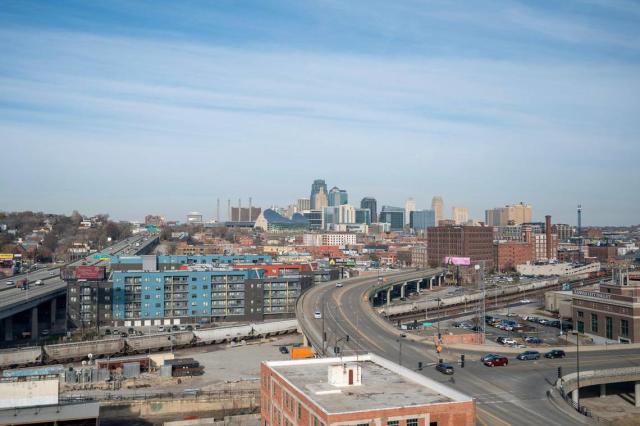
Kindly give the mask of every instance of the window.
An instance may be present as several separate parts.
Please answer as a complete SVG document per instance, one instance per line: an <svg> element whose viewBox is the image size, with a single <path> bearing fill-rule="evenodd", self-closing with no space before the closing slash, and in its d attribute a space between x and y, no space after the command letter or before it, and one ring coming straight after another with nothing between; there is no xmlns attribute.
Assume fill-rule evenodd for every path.
<svg viewBox="0 0 640 426"><path fill-rule="evenodd" d="M418 426L418 419L416 418L412 419L407 419L406 424L406 426Z"/></svg>
<svg viewBox="0 0 640 426"><path fill-rule="evenodd" d="M584 316L584 312L582 311L577 311L577 314L578 318L583 318Z"/></svg>
<svg viewBox="0 0 640 426"><path fill-rule="evenodd" d="M577 324L577 328L579 333L584 333L584 321L578 321Z"/></svg>
<svg viewBox="0 0 640 426"><path fill-rule="evenodd" d="M429 426L438 426L438 422L437 421L435 422L431 422L430 421Z"/></svg>
<svg viewBox="0 0 640 426"><path fill-rule="evenodd" d="M302 415L302 406L300 402L298 402L297 411L297 419L300 420Z"/></svg>
<svg viewBox="0 0 640 426"><path fill-rule="evenodd" d="M613 327L612 323L613 323L612 317L608 317L607 315L606 320L606 325L605 329L606 333L606 338L608 339L612 339L613 337Z"/></svg>
<svg viewBox="0 0 640 426"><path fill-rule="evenodd" d="M629 335L629 322L630 321L622 319L624 320L620 320L620 335L623 337L628 337Z"/></svg>
<svg viewBox="0 0 640 426"><path fill-rule="evenodd" d="M387 426L399 426L399 420L390 420L388 421L387 422Z"/></svg>
<svg viewBox="0 0 640 426"><path fill-rule="evenodd" d="M147 300L151 299L151 295L147 295L149 294L145 295L145 300Z"/></svg>
<svg viewBox="0 0 640 426"><path fill-rule="evenodd" d="M598 319L597 314L591 314L591 331L593 332L597 332L598 330Z"/></svg>

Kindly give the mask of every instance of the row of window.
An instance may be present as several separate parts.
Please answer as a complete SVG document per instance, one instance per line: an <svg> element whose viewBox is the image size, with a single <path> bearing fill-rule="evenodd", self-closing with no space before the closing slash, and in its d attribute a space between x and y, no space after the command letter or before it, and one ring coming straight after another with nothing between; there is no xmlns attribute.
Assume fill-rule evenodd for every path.
<svg viewBox="0 0 640 426"><path fill-rule="evenodd" d="M605 316L605 337L608 339L613 339L613 318L609 316ZM620 337L629 338L629 321L625 319L620 319ZM591 313L591 332L598 333L599 325L598 318L597 314ZM578 322L578 332L584 333L584 321L580 320ZM584 318L584 311L577 311L577 318Z"/></svg>

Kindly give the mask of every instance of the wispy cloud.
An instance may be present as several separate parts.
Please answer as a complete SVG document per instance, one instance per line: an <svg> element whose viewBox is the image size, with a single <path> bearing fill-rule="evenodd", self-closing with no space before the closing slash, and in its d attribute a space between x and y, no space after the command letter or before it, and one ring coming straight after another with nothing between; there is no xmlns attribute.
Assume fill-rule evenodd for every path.
<svg viewBox="0 0 640 426"><path fill-rule="evenodd" d="M374 194L384 203L399 203L409 194L426 203L433 193L445 193L447 200L469 206L479 217L483 208L525 198L540 208L536 211L571 215L575 201L592 202L597 222L629 221L640 207L637 191L622 189L616 199L624 208L615 219L605 203L598 204L611 189L608 183L626 175L640 180L640 173L632 163L640 153L636 140L640 128L636 118L640 105L640 66L632 59L617 58L605 61L566 59L561 56L485 55L455 51L451 55L392 49L398 40L412 39L416 47L425 45L440 33L420 28L405 5L389 11L368 9L354 28L371 26L365 40L378 30L391 40L388 50L360 48L359 41L336 49L303 47L308 43L283 45L270 39L239 44L225 40L158 36L157 28L143 35L13 25L0 30L3 61L0 65L0 134L19 162L10 163L1 172L0 199L9 200L17 207L37 208L36 202L64 210L71 200L125 218L155 210L176 217L191 209L212 210L213 198L253 194L255 202L284 204L308 192L308 181L319 175L350 190L353 197ZM616 46L618 36L604 37L581 24L566 26L564 17L555 21L510 2L500 8L501 21L564 43ZM443 23L461 22L472 14L447 15L438 7L425 6L415 13ZM353 20L358 9L345 3L322 3L343 21ZM415 23L407 33L394 19L401 16ZM180 203L168 203L163 194L180 194ZM139 203L142 188L150 188L155 197L147 193ZM255 31L266 31L261 17Z"/></svg>

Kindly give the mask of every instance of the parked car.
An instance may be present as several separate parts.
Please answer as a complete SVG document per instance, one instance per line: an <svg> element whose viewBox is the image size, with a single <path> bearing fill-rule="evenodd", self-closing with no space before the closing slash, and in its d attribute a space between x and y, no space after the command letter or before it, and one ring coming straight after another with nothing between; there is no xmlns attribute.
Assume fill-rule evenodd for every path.
<svg viewBox="0 0 640 426"><path fill-rule="evenodd" d="M538 360L540 357L540 353L537 351L527 351L520 353L517 357L518 360Z"/></svg>
<svg viewBox="0 0 640 426"><path fill-rule="evenodd" d="M179 331L179 327L177 325L173 325L171 328L171 331Z"/></svg>
<svg viewBox="0 0 640 426"><path fill-rule="evenodd" d="M7 287L11 287L15 285L13 281L7 281L6 284Z"/></svg>
<svg viewBox="0 0 640 426"><path fill-rule="evenodd" d="M339 288L343 287L343 284L341 282L337 282L339 283L336 283L336 287Z"/></svg>
<svg viewBox="0 0 640 426"><path fill-rule="evenodd" d="M505 316L509 317L513 317L517 316L517 313L513 312L510 312Z"/></svg>
<svg viewBox="0 0 640 426"><path fill-rule="evenodd" d="M320 311L316 311L314 314L314 318L317 319L321 319L322 317L322 315Z"/></svg>
<svg viewBox="0 0 640 426"><path fill-rule="evenodd" d="M497 343L504 344L504 340L507 338L503 336L499 336L496 340Z"/></svg>
<svg viewBox="0 0 640 426"><path fill-rule="evenodd" d="M445 363L439 363L435 366L436 370L444 374L450 375L454 374L454 368L452 365Z"/></svg>
<svg viewBox="0 0 640 426"><path fill-rule="evenodd" d="M280 346L279 349L280 353L283 354L288 354L289 352L288 348L284 346Z"/></svg>
<svg viewBox="0 0 640 426"><path fill-rule="evenodd" d="M545 358L553 359L558 358L565 358L566 356L566 354L564 350L560 350L554 349L544 354Z"/></svg>
<svg viewBox="0 0 640 426"><path fill-rule="evenodd" d="M163 332L165 331L165 327L163 326L159 326L158 328L158 332Z"/></svg>
<svg viewBox="0 0 640 426"><path fill-rule="evenodd" d="M507 366L508 364L508 360L506 357L498 355L498 356L491 357L485 360L484 363L485 365L490 367L499 366Z"/></svg>
<svg viewBox="0 0 640 426"><path fill-rule="evenodd" d="M529 299L524 299L520 300L520 303L523 304L527 304L531 303L531 300Z"/></svg>
<svg viewBox="0 0 640 426"><path fill-rule="evenodd" d="M526 337L525 340L526 343L531 344L539 344L543 343L543 340L541 338L535 337Z"/></svg>
<svg viewBox="0 0 640 426"><path fill-rule="evenodd" d="M543 318L538 320L538 323L542 325L545 325L549 323L549 321L550 320L546 319Z"/></svg>
<svg viewBox="0 0 640 426"><path fill-rule="evenodd" d="M47 329L43 329L42 331L41 329L40 335L43 337L45 337L49 335L50 331Z"/></svg>
<svg viewBox="0 0 640 426"><path fill-rule="evenodd" d="M106 336L110 336L112 334L110 329L105 329L104 334Z"/></svg>
<svg viewBox="0 0 640 426"><path fill-rule="evenodd" d="M180 331L185 331L187 330L187 326L185 325L180 325L179 327Z"/></svg>
<svg viewBox="0 0 640 426"><path fill-rule="evenodd" d="M518 343L512 338L506 338L503 340L503 344L506 345L515 345Z"/></svg>

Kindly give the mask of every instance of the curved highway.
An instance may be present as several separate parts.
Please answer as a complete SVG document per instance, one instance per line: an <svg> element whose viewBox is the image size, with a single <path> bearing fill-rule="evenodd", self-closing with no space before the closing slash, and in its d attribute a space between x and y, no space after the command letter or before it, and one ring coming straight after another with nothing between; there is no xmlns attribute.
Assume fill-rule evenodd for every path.
<svg viewBox="0 0 640 426"><path fill-rule="evenodd" d="M440 357L435 352L433 345L402 337L401 332L373 313L368 301L368 290L379 281L377 276L342 280L343 286L338 288L335 281L318 285L305 293L298 301L297 314L300 326L311 343L321 352L323 329L326 334L326 355L333 355L333 347L337 344L345 354L372 352L416 370L419 362L425 365L421 373L476 398L478 425L572 425L585 424L586 419L577 414L571 415L557 408L547 399L546 392L556 382L558 365L563 367L563 374L574 371L576 360L574 353L568 353L566 359L529 361L517 361L513 355L507 355L510 361L507 367L488 368L479 362L479 352L467 352L464 370L458 366L459 352L452 352L446 349ZM634 366L640 365L640 354L637 350L626 350L580 352L581 369ZM454 364L457 370L452 379L437 372L433 366L439 357ZM413 271L385 276L385 280L401 281L417 273ZM315 318L315 312L325 312L322 319ZM349 335L349 343L343 338Z"/></svg>

